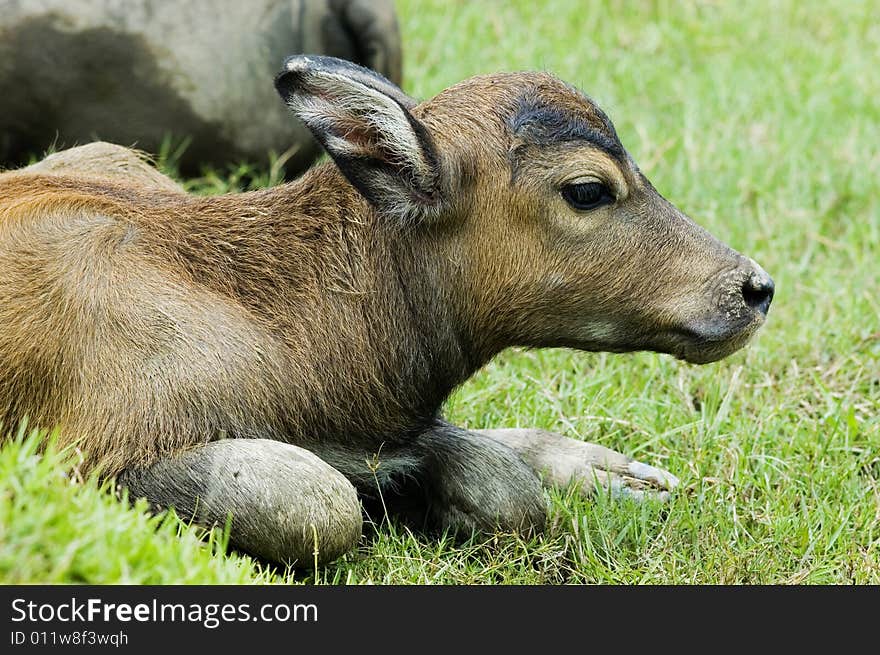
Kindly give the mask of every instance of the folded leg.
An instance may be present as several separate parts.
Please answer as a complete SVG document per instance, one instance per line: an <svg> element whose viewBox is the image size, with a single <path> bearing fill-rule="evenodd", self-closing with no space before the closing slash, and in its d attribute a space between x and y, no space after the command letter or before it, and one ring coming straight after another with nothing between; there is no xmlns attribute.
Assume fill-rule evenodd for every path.
<svg viewBox="0 0 880 655"><path fill-rule="evenodd" d="M383 490L389 511L396 513L412 523L414 519L430 530L447 531L460 537L467 537L473 533L514 532L529 534L543 531L546 523L547 502L538 477L518 454L505 445L451 425L440 423L406 443L405 448L411 455L409 461L418 463L417 467L410 467L404 476L387 475Z"/></svg>
<svg viewBox="0 0 880 655"><path fill-rule="evenodd" d="M354 487L341 473L307 450L281 442L261 439L225 439L204 444L159 461L147 468L125 471L117 480L129 489L131 497L144 497L156 508L174 507L179 516L205 526L224 525L228 516L232 516L230 540L234 546L270 561L310 566L317 558L319 563L333 560L355 546L361 536L362 520L361 508Z"/></svg>

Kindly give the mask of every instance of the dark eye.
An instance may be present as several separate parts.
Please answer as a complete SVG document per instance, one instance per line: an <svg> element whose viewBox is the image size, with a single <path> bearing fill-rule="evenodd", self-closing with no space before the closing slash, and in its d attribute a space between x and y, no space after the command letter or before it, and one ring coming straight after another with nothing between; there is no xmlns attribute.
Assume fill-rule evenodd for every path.
<svg viewBox="0 0 880 655"><path fill-rule="evenodd" d="M584 183L569 184L562 187L561 194L565 201L573 208L579 210L591 210L607 204L612 203L615 199L610 190L604 184L597 182L588 182Z"/></svg>

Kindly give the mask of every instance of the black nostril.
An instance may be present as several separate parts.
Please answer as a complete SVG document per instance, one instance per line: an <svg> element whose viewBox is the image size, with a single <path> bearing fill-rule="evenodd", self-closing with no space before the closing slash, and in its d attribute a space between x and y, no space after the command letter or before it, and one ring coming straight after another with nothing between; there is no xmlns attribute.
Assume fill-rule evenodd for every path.
<svg viewBox="0 0 880 655"><path fill-rule="evenodd" d="M766 315L774 295L775 287L773 280L767 275L754 272L749 275L744 283L742 289L743 298L749 307Z"/></svg>

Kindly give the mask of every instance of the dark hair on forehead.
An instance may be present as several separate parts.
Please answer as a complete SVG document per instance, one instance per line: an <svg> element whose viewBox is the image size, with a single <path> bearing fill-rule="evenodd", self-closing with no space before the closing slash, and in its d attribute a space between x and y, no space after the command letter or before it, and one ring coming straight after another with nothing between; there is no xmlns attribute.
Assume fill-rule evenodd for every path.
<svg viewBox="0 0 880 655"><path fill-rule="evenodd" d="M602 150L615 159L622 162L626 159L626 154L620 142L615 129L607 115L587 97L573 87L565 85L584 100L582 108L572 103L561 105L547 100L534 91L526 92L518 98L508 121L508 125L512 133L521 139L539 146L549 146L584 141Z"/></svg>

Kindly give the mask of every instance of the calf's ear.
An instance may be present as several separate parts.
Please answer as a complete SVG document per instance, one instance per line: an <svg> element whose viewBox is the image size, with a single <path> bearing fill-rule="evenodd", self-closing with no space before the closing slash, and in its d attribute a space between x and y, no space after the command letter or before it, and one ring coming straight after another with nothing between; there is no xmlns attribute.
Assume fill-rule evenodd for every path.
<svg viewBox="0 0 880 655"><path fill-rule="evenodd" d="M409 112L416 102L379 74L346 61L326 56L298 55L287 59L282 70L275 79L276 88L284 100L317 138L349 181L378 211L404 219L419 217L440 206L441 172L437 150L425 126Z"/></svg>

